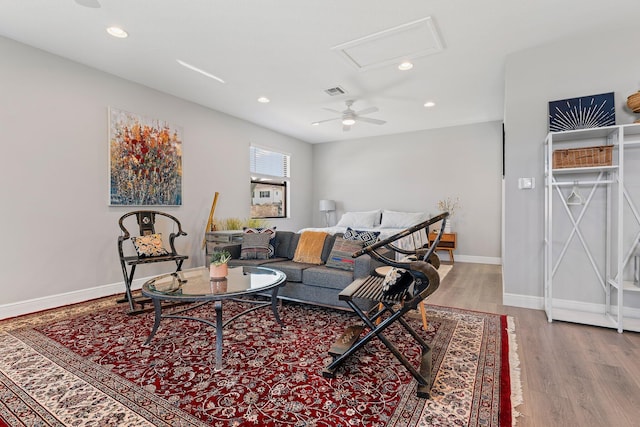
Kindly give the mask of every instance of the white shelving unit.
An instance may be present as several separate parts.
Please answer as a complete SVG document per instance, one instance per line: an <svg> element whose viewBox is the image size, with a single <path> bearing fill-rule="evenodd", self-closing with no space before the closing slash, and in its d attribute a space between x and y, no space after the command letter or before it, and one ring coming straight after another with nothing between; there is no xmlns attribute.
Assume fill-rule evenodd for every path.
<svg viewBox="0 0 640 427"><path fill-rule="evenodd" d="M619 330L640 331L640 287L632 282L634 255L640 248L640 213L633 199L640 200L640 125L622 125L589 129L548 133L545 142L545 185L544 292L545 309L549 322L560 320L613 328ZM560 149L589 147L612 144L612 166L553 169L553 151ZM632 185L632 191L628 191L625 179ZM625 295L632 304L625 306ZM629 161L625 162L626 153Z"/></svg>

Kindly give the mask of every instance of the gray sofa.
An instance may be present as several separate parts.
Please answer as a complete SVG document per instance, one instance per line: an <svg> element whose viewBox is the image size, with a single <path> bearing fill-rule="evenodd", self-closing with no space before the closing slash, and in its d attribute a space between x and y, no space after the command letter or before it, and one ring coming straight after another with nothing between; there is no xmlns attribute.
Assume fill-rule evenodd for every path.
<svg viewBox="0 0 640 427"><path fill-rule="evenodd" d="M324 243L321 257L323 264L319 265L295 262L293 260L301 234L288 231L277 231L275 241L273 258L258 260L246 260L240 259L241 249L241 243L231 243L217 244L213 250L227 249L231 254L233 259L229 261L229 266L264 266L282 271L287 277L287 284L280 289L278 294L279 298L317 305L343 309L348 309L347 305L338 299L338 294L356 278L365 277L383 264L367 255L363 255L355 259L354 271L350 271L329 267L325 265L333 247L336 238L342 234L328 235ZM389 256L389 251L385 255Z"/></svg>

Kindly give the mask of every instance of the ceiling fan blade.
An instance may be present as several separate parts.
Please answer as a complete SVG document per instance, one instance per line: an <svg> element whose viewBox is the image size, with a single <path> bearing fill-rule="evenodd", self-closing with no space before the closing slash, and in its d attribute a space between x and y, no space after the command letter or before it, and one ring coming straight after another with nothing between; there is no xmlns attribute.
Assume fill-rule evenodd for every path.
<svg viewBox="0 0 640 427"><path fill-rule="evenodd" d="M340 119L340 117L336 117L336 118L327 119L313 122L314 123L318 123L318 124L331 121L338 120Z"/></svg>
<svg viewBox="0 0 640 427"><path fill-rule="evenodd" d="M343 131L350 131L351 127L350 125L343 125Z"/></svg>
<svg viewBox="0 0 640 427"><path fill-rule="evenodd" d="M101 6L98 0L75 0L76 3L82 6L88 7L91 8L100 8Z"/></svg>
<svg viewBox="0 0 640 427"><path fill-rule="evenodd" d="M343 113L342 111L334 110L336 109L327 108L323 108L324 110L332 112L338 114L342 115Z"/></svg>
<svg viewBox="0 0 640 427"><path fill-rule="evenodd" d="M367 108L360 111L358 111L355 113L359 115L368 114L379 111L380 110L376 107L369 107L371 108Z"/></svg>
<svg viewBox="0 0 640 427"><path fill-rule="evenodd" d="M354 119L356 120L365 122L373 124L381 125L386 123L386 121L382 120L364 117L355 117Z"/></svg>

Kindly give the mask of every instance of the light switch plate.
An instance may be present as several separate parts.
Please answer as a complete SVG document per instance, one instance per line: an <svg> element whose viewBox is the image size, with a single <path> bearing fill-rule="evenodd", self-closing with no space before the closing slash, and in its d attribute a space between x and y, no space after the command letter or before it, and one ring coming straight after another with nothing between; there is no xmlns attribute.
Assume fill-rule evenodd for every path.
<svg viewBox="0 0 640 427"><path fill-rule="evenodd" d="M531 189L535 188L535 178L531 177L532 178L519 178L518 181L518 188L521 189Z"/></svg>

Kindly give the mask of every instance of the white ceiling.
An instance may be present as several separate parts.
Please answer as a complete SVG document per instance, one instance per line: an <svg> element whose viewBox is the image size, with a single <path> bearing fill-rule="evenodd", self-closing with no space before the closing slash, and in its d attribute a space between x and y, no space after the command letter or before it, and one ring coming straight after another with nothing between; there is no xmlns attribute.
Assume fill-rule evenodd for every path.
<svg viewBox="0 0 640 427"><path fill-rule="evenodd" d="M209 0L99 0L101 8L87 8L71 0L0 0L0 34L27 44L147 86L313 143L395 133L503 119L504 61L509 53L590 31L601 31L636 24L640 10L640 0ZM434 22L443 48L440 52L413 59L414 69L402 72L393 64L358 70L333 47L428 17ZM336 117L324 108L343 111L345 100L355 99L355 111L377 106L379 111L366 116L388 122L383 125L358 122L346 133L338 120L311 127L311 123ZM178 58L225 80L225 85L179 65ZM114 24L123 27L131 36L119 40L106 34L105 28ZM323 90L339 85L349 93L331 98ZM629 40L630 54L637 54L637 40ZM255 100L264 95L272 101L262 105ZM422 106L429 99L437 103L433 109ZM387 52L392 39L384 39ZM604 52L598 54L602 60L609 60Z"/></svg>

